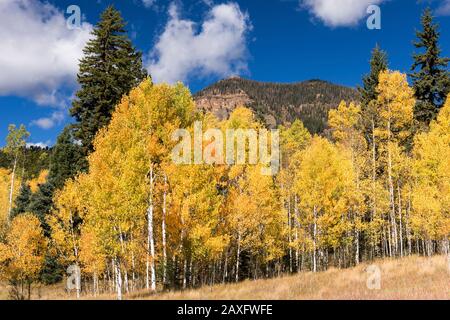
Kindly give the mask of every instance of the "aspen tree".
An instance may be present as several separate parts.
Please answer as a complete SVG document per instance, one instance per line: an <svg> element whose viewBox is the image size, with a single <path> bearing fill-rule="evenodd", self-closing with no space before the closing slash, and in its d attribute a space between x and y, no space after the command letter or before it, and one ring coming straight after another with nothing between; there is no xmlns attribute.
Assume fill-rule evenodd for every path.
<svg viewBox="0 0 450 320"><path fill-rule="evenodd" d="M450 232L450 195L450 98L441 110L436 121L432 121L429 132L420 134L415 138L413 171L415 182L412 195L413 202L412 221L412 227L415 234L425 240L426 248L426 252L429 256L434 253L432 247L432 241L442 241L443 252L448 252L448 240Z"/></svg>
<svg viewBox="0 0 450 320"><path fill-rule="evenodd" d="M410 133L411 126L413 119L413 110L415 103L413 90L409 86L407 82L406 75L396 71L385 71L380 73L377 91L378 95L377 104L379 115L379 123L375 133L380 141L380 147L384 162L386 166L385 171L389 194L390 208L389 218L390 222L389 226L390 230L389 240L390 248L390 256L398 254L399 244L399 232L397 224L395 185L393 174L394 167L393 156L394 150L399 146L403 146Z"/></svg>
<svg viewBox="0 0 450 320"><path fill-rule="evenodd" d="M336 249L340 245L346 240L345 235L349 225L345 218L349 199L349 195L354 191L354 174L351 162L342 155L334 145L322 138L314 137L310 147L304 150L301 155L301 164L297 175L295 187L298 193L303 195L300 201L304 215L304 224L308 231L312 245L310 249L312 256L312 271L317 272L320 266L317 255L322 256L322 250L329 247Z"/></svg>
<svg viewBox="0 0 450 320"><path fill-rule="evenodd" d="M25 126L21 125L18 129L15 125L10 125L8 128L9 133L6 139L6 143L5 152L10 155L13 159L10 188L8 209L7 216L9 220L12 208L16 174L20 153L26 145L26 140L30 134L26 131Z"/></svg>
<svg viewBox="0 0 450 320"><path fill-rule="evenodd" d="M360 234L365 228L363 221L363 215L365 210L364 203L364 186L366 183L365 178L366 159L368 158L367 149L367 145L363 135L360 129L361 121L361 110L360 106L353 103L347 105L343 100L337 109L329 111L329 124L333 133L333 137L337 143L344 151L349 153L352 165L355 175L355 191L353 199L352 206L349 210L351 215L349 218L353 226L355 249L355 263L359 265L360 259Z"/></svg>
<svg viewBox="0 0 450 320"><path fill-rule="evenodd" d="M3 269L2 275L6 276L7 280L12 284L20 287L17 298L22 299L31 298L31 287L32 283L38 280L39 274L44 265L45 257L45 253L47 249L47 240L44 236L39 219L29 213L16 217L12 222L7 234L5 243L0 243L0 269ZM24 291L24 284L28 289L28 294L26 298Z"/></svg>
<svg viewBox="0 0 450 320"><path fill-rule="evenodd" d="M293 272L293 262L295 259L295 266L297 271L299 271L300 240L299 236L301 232L300 227L298 203L299 195L295 193L294 185L296 169L294 157L310 143L311 135L303 125L301 121L296 120L290 127L286 128L282 126L279 128L281 132L281 141L282 167L277 179L278 184L283 203L283 210L285 210L287 217L287 228L289 263L289 271ZM293 248L295 251L295 258L293 255Z"/></svg>
<svg viewBox="0 0 450 320"><path fill-rule="evenodd" d="M102 247L101 251L112 264L111 273L115 275L115 285L118 298L122 298L122 291L130 292L129 275L133 273L136 265L137 243L142 240L142 230L145 230L147 251L145 261L146 268L145 283L147 288L156 291L156 279L157 247L156 243L158 214L161 204L155 202L159 199L157 183L164 175L161 170L161 164L167 159L174 144L171 139L173 128L188 127L192 121L194 113L193 101L188 91L181 85L174 86L162 85L154 86L149 78L127 95L117 107L109 126L101 130L94 141L94 151L89 157L89 195L86 208L85 224L95 235Z"/></svg>

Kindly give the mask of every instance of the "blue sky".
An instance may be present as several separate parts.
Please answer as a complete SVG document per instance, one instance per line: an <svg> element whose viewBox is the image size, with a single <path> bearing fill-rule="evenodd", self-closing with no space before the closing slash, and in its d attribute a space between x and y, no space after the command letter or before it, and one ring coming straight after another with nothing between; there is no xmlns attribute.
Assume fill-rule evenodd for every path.
<svg viewBox="0 0 450 320"><path fill-rule="evenodd" d="M367 72L371 49L377 43L389 53L390 68L408 73L412 60L414 33L418 27L421 12L428 4L434 9L441 28L441 46L444 55L450 56L450 0L421 1L397 0L236 0L229 1L209 0L129 0L125 1L91 0L4 0L0 5L0 112L0 146L4 145L8 123L25 124L31 133L30 142L53 145L60 130L71 120L67 113L76 85L77 60L92 28L102 10L111 2L121 11L128 24L129 33L136 47L144 53L146 65L156 81L184 81L194 92L222 78L237 74L260 81L294 82L315 78L355 87L360 83L362 75ZM65 24L67 7L74 4L80 7L83 18L81 27L74 30L68 29ZM366 25L367 16L366 9L369 4L378 4L381 9L381 30L369 30Z"/></svg>

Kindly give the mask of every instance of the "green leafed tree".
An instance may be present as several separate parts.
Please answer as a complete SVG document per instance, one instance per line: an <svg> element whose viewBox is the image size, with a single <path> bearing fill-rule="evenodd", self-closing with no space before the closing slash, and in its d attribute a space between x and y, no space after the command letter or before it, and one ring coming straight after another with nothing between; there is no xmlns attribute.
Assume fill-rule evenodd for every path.
<svg viewBox="0 0 450 320"><path fill-rule="evenodd" d="M16 173L19 159L20 153L26 146L26 140L30 134L26 129L24 125L22 125L18 128L14 125L10 125L8 129L9 133L6 139L6 143L5 152L13 159L11 179L9 197L9 201L7 217L10 218L12 209L13 197L14 185L16 177Z"/></svg>
<svg viewBox="0 0 450 320"><path fill-rule="evenodd" d="M70 113L76 120L76 138L82 142L84 154L88 154L93 148L92 142L98 130L108 124L115 107L120 101L123 95L128 93L131 89L139 84L148 75L142 65L142 53L136 51L126 33L124 21L119 11L110 5L101 15L100 20L92 32L92 38L84 49L84 56L80 63L78 77L78 81L81 87L77 94Z"/></svg>
<svg viewBox="0 0 450 320"><path fill-rule="evenodd" d="M415 32L419 41L414 42L414 46L423 51L413 55L414 61L412 68L413 73L410 75L413 81L413 85L417 101L414 112L416 120L423 125L428 126L431 120L435 119L445 101L446 96L450 90L450 78L447 66L450 59L441 56L441 50L438 43L440 35L437 24L433 20L433 15L429 8L424 11L421 21L423 30Z"/></svg>

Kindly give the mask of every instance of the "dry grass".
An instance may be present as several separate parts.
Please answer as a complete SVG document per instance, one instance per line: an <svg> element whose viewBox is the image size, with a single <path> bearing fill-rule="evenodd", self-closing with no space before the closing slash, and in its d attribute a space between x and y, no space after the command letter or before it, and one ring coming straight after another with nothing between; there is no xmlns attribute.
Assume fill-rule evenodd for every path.
<svg viewBox="0 0 450 320"><path fill-rule="evenodd" d="M155 296L159 299L183 299L192 300L215 299L219 300L226 299L251 299L262 300L266 299L297 300L315 300L320 299L333 300L346 299L353 300L376 299L400 300L419 299L439 299L446 300L450 299L450 272L446 257L424 258L412 257L401 259L380 261L375 264L381 269L381 290L368 290L367 285L368 274L366 264L351 269L343 270L332 269L323 273L304 273L293 276L267 280L247 281L234 285L222 285L190 291L169 293Z"/></svg>
<svg viewBox="0 0 450 320"><path fill-rule="evenodd" d="M395 300L428 299L450 300L450 273L447 258L442 256L437 256L432 258L412 257L401 259L379 261L375 263L381 269L381 290L369 290L366 283L369 275L367 271L368 264L363 264L355 268L343 270L334 269L321 273L305 273L268 280L246 281L238 284L220 285L181 292L174 292L151 295L145 292L136 293L125 298L129 299L190 300L265 300L270 299L279 300L315 300L319 299L334 300L344 299L357 300L373 299L378 300ZM73 299L75 295L69 295L59 286L42 288L35 290L34 299ZM96 299L114 299L113 295L103 295ZM0 285L0 299L7 297L3 294L4 289ZM92 297L84 295L83 299L92 299Z"/></svg>

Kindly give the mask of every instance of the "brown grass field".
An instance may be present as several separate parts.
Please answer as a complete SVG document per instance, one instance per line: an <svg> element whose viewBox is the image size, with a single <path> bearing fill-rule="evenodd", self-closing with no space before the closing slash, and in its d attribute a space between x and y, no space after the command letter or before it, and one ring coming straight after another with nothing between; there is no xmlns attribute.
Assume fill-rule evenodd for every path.
<svg viewBox="0 0 450 320"><path fill-rule="evenodd" d="M427 300L431 299L450 300L450 267L446 256L437 256L432 258L412 257L400 259L378 261L374 264L381 269L381 290L371 290L367 288L368 272L368 264L363 264L351 269L339 270L334 268L322 273L305 273L273 279L252 281L248 280L237 284L220 285L181 292L170 292L153 295L143 292L123 297L127 299L210 300L311 300L348 300ZM34 287L32 299L75 299L75 295L66 293L62 284L48 287ZM103 295L96 297L85 295L81 299L114 299L115 295ZM0 285L0 299L8 299L7 287Z"/></svg>

